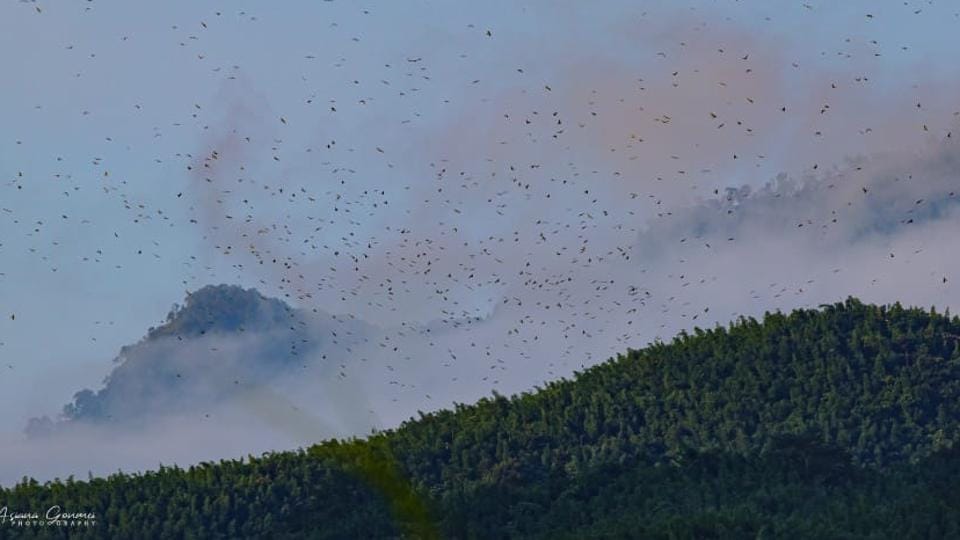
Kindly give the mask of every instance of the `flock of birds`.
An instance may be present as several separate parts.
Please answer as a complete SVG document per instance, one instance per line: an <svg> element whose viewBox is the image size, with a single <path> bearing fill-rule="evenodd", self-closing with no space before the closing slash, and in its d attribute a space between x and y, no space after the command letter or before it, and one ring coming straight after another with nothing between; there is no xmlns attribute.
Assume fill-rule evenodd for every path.
<svg viewBox="0 0 960 540"><path fill-rule="evenodd" d="M871 75L858 67L882 55L909 51L907 44L885 48L875 40L839 44L833 56L848 62L847 76L818 81L819 102L770 94L762 87L781 70L801 70L800 62L769 66L771 55L713 41L708 28L698 24L658 50L644 51L648 74L640 77L593 65L550 76L531 53L484 58L505 48L495 24L468 24L449 40L463 49L440 50L435 42L410 52L384 51L358 59L342 53L324 66L325 52L271 60L301 69L298 79L257 80L239 60L204 51L206 43L253 32L261 18L246 12L213 11L208 17L164 29L166 47L188 51L179 58L201 65L206 81L176 80L171 84L221 88L212 99L199 97L166 127L139 125L138 117L164 100L163 92L133 98L132 111L112 111L118 118L151 133L135 152L192 147L152 157L138 169L117 173L109 166L133 146L103 132L104 157L91 156L84 165L54 154L54 190L25 165L0 185L0 247L7 257L27 257L35 271L72 272L76 266L95 265L103 279L153 264L181 272L175 277L186 290L211 282L237 282L274 294L305 311L334 314L334 323L370 322L380 329L362 349L355 344L313 361L331 363L333 376L346 380L359 366L376 365L393 402L416 392L416 399L457 399L459 385L477 394L512 380L516 391L543 379L553 379L680 328L729 319L706 302L724 280L708 263L746 248L735 231L721 237L697 228L698 213L714 212L731 220L759 196L724 188L727 172L761 174L770 166L764 150L777 124L798 118L812 141L821 138L857 92L869 92ZM836 192L830 212L790 224L817 239L878 202L872 180L855 165L828 173L819 161L802 166L815 188ZM952 132L917 100L897 114L909 120L906 138L952 140ZM797 306L816 281L806 276L800 280L752 285L751 295L758 305L792 295ZM348 25L326 20L321 31L344 38L343 51L366 40L360 25L374 10L361 8ZM895 207L901 226L937 211L953 191ZM71 77L85 79L85 62L97 62L99 52L68 42ZM257 86L286 85L282 95L300 94L295 104L264 99ZM68 258L64 229L91 235L78 243L90 251ZM335 99L315 89L332 78L345 90ZM112 35L116 47L132 46L138 35ZM335 343L347 331L333 326L323 338ZM26 194L47 199L42 208L28 205ZM38 18L62 7L34 6ZM920 16L924 8L903 3L909 15ZM78 104L81 117L97 116ZM472 61L488 66L471 73ZM794 194L771 192L770 199ZM12 255L11 244L26 248Z"/></svg>

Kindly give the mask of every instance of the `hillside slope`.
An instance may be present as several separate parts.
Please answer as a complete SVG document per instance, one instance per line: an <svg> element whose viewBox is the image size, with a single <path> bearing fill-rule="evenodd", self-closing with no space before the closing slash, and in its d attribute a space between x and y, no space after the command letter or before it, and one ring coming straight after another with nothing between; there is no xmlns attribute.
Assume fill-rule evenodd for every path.
<svg viewBox="0 0 960 540"><path fill-rule="evenodd" d="M960 480L960 318L897 305L876 307L852 299L820 309L768 314L760 321L745 318L726 328L701 331L635 351L533 392L510 398L495 395L476 404L425 415L363 441L326 442L303 451L145 474L45 484L27 481L2 493L2 505L24 511L58 504L69 510L97 512L98 525L70 533L95 537L265 537L368 538L407 536L458 538L539 537L916 537L960 535L960 502L951 489ZM63 531L38 528L16 534L57 535Z"/></svg>

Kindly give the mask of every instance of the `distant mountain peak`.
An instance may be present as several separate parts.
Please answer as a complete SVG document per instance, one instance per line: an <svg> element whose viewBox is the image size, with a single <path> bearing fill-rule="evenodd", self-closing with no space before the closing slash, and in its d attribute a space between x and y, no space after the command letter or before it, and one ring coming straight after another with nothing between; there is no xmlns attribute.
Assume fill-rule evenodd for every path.
<svg viewBox="0 0 960 540"><path fill-rule="evenodd" d="M296 317L295 311L281 300L266 297L254 288L245 289L236 285L219 284L205 286L187 295L184 305L175 305L168 314L165 324L148 330L148 338L156 338L173 335L193 337L211 332L232 332L255 328L271 327Z"/></svg>
<svg viewBox="0 0 960 540"><path fill-rule="evenodd" d="M334 318L309 314L278 299L266 297L254 288L245 289L235 285L220 284L205 286L187 295L182 305L175 304L162 325L149 329L146 336L135 343L121 347L112 370L99 390L84 389L76 393L58 419L40 418L32 419L27 429L29 435L48 433L68 422L141 424L148 418L181 413L225 402L251 387L264 384L307 363L318 348L328 346L327 353L332 355L338 341L327 337L342 329L346 337L339 340L343 344L361 339L367 328L359 321L342 327Z"/></svg>

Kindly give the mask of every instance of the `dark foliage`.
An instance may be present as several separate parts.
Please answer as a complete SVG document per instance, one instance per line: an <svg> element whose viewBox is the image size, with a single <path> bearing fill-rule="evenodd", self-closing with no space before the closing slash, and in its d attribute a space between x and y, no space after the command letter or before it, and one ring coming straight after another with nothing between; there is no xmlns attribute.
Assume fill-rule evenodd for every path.
<svg viewBox="0 0 960 540"><path fill-rule="evenodd" d="M852 299L840 304L740 321L728 327L682 335L669 344L655 344L513 399L495 395L474 405L428 414L365 440L327 442L303 451L272 454L257 458L85 481L24 482L2 493L3 503L12 509L38 511L56 503L69 510L97 512L97 527L69 530L70 536L126 538L398 538L917 538L960 537L960 499L952 489L960 484L960 320L931 311L865 305ZM65 530L36 528L11 532L19 536L67 536Z"/></svg>

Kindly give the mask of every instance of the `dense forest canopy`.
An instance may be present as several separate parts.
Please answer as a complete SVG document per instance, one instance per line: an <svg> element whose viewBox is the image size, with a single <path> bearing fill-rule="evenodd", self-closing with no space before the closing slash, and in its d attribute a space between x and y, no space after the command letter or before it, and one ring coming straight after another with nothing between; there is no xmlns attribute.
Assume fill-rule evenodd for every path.
<svg viewBox="0 0 960 540"><path fill-rule="evenodd" d="M144 473L41 483L27 479L3 491L0 504L19 511L41 511L55 504L72 511L97 513L97 523L87 528L0 528L0 535L33 536L215 538L264 537L365 538L416 537L470 538L697 537L960 537L960 500L951 489L960 481L960 319L931 310L866 304L851 299L818 309L766 314L760 321L745 317L727 327L695 331L625 354L574 376L515 397L493 396L474 404L420 415L397 428L360 440L330 441L302 450Z"/></svg>

